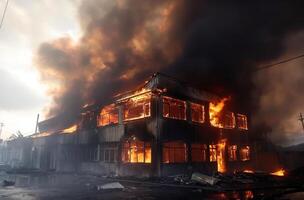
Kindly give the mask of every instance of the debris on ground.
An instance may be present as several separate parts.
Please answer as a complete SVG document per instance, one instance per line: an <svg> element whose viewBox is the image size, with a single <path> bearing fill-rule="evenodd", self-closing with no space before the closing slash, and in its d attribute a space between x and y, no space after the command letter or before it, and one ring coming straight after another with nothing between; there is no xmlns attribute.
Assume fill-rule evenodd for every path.
<svg viewBox="0 0 304 200"><path fill-rule="evenodd" d="M3 180L2 185L4 187L11 186L15 185L15 182L13 181Z"/></svg>
<svg viewBox="0 0 304 200"><path fill-rule="evenodd" d="M182 174L177 174L179 175L170 176L170 178L173 178L174 182L177 183L181 184L185 184L187 185L192 183L192 181L191 181L189 176Z"/></svg>
<svg viewBox="0 0 304 200"><path fill-rule="evenodd" d="M210 176L202 174L203 173L193 173L191 177L191 180L194 181L198 182L202 184L215 185L218 181L219 183L220 179Z"/></svg>
<svg viewBox="0 0 304 200"><path fill-rule="evenodd" d="M109 183L101 185L97 185L97 190L101 190L114 189L124 189L125 187L118 182L111 182L113 183Z"/></svg>

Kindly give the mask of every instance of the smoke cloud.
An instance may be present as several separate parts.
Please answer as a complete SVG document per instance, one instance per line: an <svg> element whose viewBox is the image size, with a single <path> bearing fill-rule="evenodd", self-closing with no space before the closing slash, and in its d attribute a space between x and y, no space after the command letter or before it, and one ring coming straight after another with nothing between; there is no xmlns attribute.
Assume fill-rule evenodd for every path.
<svg viewBox="0 0 304 200"><path fill-rule="evenodd" d="M146 0L119 0L113 1L87 0L82 2L79 8L79 22L83 31L83 36L78 42L68 38L60 38L54 41L41 44L36 57L37 67L41 74L42 80L48 85L54 101L49 110L49 117L63 113L67 116L75 116L79 113L81 106L87 103L102 103L108 101L112 95L125 90L130 89L156 71L163 72L189 82L197 87L214 91L221 94L233 96L232 107L249 114L255 114L255 110L262 108L259 96L265 93L265 89L260 80L256 82L254 69L261 64L279 58L286 50L285 41L287 37L304 29L303 1L260 1L246 2L228 1Z"/></svg>
<svg viewBox="0 0 304 200"><path fill-rule="evenodd" d="M299 59L274 68L258 72L254 77L254 81L260 92L260 96L258 102L259 110L255 113L253 122L256 124L267 123L273 130L270 136L273 141L280 144L285 145L300 143L304 141L302 125L299 120L299 114L304 111L304 97L302 94L304 87L303 81L304 79L304 72L303 63L304 59ZM289 58L304 52L299 52L302 46L304 39L304 30L295 34L290 35L284 42L286 47L285 52L280 59Z"/></svg>

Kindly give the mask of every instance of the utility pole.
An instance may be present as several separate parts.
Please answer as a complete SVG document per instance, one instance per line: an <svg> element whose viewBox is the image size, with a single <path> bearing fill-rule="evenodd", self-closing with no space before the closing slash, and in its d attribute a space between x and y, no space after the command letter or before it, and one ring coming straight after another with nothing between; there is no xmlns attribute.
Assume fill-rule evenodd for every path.
<svg viewBox="0 0 304 200"><path fill-rule="evenodd" d="M298 121L299 120L301 123L304 131L304 119L302 113L300 113Z"/></svg>
<svg viewBox="0 0 304 200"><path fill-rule="evenodd" d="M35 134L39 133L38 132L38 128L39 118L39 114L38 112L37 116L35 130Z"/></svg>
<svg viewBox="0 0 304 200"><path fill-rule="evenodd" d="M5 124L1 122L0 125L0 140L1 138L2 130L4 125Z"/></svg>

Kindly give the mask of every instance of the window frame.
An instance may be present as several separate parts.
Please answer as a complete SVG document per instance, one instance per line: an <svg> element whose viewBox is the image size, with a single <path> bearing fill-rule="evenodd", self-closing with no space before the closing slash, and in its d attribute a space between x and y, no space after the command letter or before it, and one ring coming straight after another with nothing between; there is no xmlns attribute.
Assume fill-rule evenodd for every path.
<svg viewBox="0 0 304 200"><path fill-rule="evenodd" d="M251 158L251 153L250 146L248 145L241 147L239 151L240 159L240 161L249 161ZM246 154L243 154L244 153Z"/></svg>
<svg viewBox="0 0 304 200"><path fill-rule="evenodd" d="M248 130L248 119L246 115L244 114L237 113L236 116L236 125L238 129L243 130ZM240 124L240 121L244 122L245 126L245 127L240 126L241 122ZM241 121L240 119L241 117ZM243 126L243 123L242 124Z"/></svg>
<svg viewBox="0 0 304 200"><path fill-rule="evenodd" d="M208 160L208 148L207 144L204 144L195 143L191 144L191 156L192 160L190 161L199 163L203 162L207 162ZM194 159L193 153L195 148L198 152L199 150L201 154L202 153L203 156L199 158L203 158L199 160L194 160L193 157ZM198 147L194 147L195 144Z"/></svg>
<svg viewBox="0 0 304 200"><path fill-rule="evenodd" d="M217 145L215 144L210 144L208 145L209 149L209 162L217 162ZM213 158L213 153L210 152L214 152L215 158L216 159L210 159Z"/></svg>
<svg viewBox="0 0 304 200"><path fill-rule="evenodd" d="M117 151L118 151L117 147L104 147L100 149L100 154L99 159L101 162L110 163L116 163L117 161ZM108 160L107 158L108 156ZM112 154L114 155L111 155ZM112 158L114 159L111 159Z"/></svg>
<svg viewBox="0 0 304 200"><path fill-rule="evenodd" d="M237 161L238 159L238 146L234 144L233 145L229 145L228 148L228 160L231 161ZM235 153L232 153L233 152ZM234 156L231 156L232 155Z"/></svg>
<svg viewBox="0 0 304 200"><path fill-rule="evenodd" d="M118 107L113 104L109 104L111 105L104 106L102 109L101 108L97 118L98 124L97 122L97 127L104 127L110 125L114 125L119 123L119 112ZM107 123L103 125L101 125L102 116L104 116L107 115ZM117 121L113 122L111 122L111 116L113 115L117 115ZM104 114L102 114L103 109L104 110L106 110L106 113ZM107 110L108 108L108 112Z"/></svg>
<svg viewBox="0 0 304 200"><path fill-rule="evenodd" d="M141 119L151 117L151 111L152 93L143 93L145 94L141 94L134 97L129 98L124 104L123 111L123 121L126 122ZM127 110L127 104L133 104L129 102L131 101L136 101L132 103L134 104L138 104L141 101L143 101L142 106L143 112L143 116L139 116L135 117L127 118L126 114ZM147 104L148 106L148 114L146 114L147 108ZM132 100L135 99L138 98L137 100ZM129 108L128 110L130 110ZM148 102L145 102L146 101Z"/></svg>
<svg viewBox="0 0 304 200"><path fill-rule="evenodd" d="M162 163L165 164L176 164L187 163L188 161L188 154L187 145L185 142L181 141L172 141L168 142L164 142L162 145ZM176 156L182 149L184 154L183 158L184 157L183 161L176 161L177 156ZM165 157L168 157L168 161L164 161ZM180 147L173 145L181 145ZM172 159L171 155L172 156L173 154L173 159ZM167 155L167 156L164 155L168 154Z"/></svg>
<svg viewBox="0 0 304 200"><path fill-rule="evenodd" d="M206 121L205 116L206 111L205 110L205 106L204 104L189 102L190 107L191 121L195 123L202 124ZM201 107L201 111L202 111L201 115L202 117L201 121L197 120L192 119L194 118L193 115L194 112L193 111L194 109L193 108L194 106Z"/></svg>
<svg viewBox="0 0 304 200"><path fill-rule="evenodd" d="M178 120L182 120L186 121L187 119L187 105L186 101L174 98L167 96L163 96L162 99L162 107L163 105L162 114L163 118L166 118ZM182 106L180 105L178 106L179 114L182 117L176 117L172 116L172 112L171 110L172 104L171 106L169 102L165 102L167 101L171 101L181 103L184 105ZM165 105L169 105L167 106L168 108L169 116L165 116ZM181 112L183 108L184 112L184 113ZM183 113L183 117L182 115Z"/></svg>
<svg viewBox="0 0 304 200"><path fill-rule="evenodd" d="M152 164L152 147L151 142L142 141L138 140L132 141L125 140L127 141L123 142L121 152L121 162L124 164ZM138 161L138 153L137 156L137 162L132 162L131 153L131 151L133 151L131 144L132 142L139 143L143 143L143 146L141 147L143 154L143 161ZM149 155L150 159L151 160L147 161L147 150L150 150ZM136 148L138 148L137 146L136 144ZM126 146L127 145L129 146Z"/></svg>
<svg viewBox="0 0 304 200"><path fill-rule="evenodd" d="M223 119L222 121L224 130L225 129L235 129L236 127L236 120L235 113L230 111L227 111L223 113ZM232 125L230 124L228 125L227 121L232 119Z"/></svg>

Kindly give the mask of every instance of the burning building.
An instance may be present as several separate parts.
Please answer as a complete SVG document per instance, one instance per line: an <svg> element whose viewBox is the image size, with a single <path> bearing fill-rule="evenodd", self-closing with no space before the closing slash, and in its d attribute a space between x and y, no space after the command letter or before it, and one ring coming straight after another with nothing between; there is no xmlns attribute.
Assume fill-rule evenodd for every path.
<svg viewBox="0 0 304 200"><path fill-rule="evenodd" d="M163 176L194 171L207 173L220 172L229 172L244 169L250 166L252 148L248 140L248 120L246 115L229 111L225 105L229 98L222 98L209 92L198 90L167 75L157 73L152 76L142 85L134 90L114 96L111 102L103 105L85 105L77 121L64 126L59 126L60 120L56 117L39 123L40 133L33 135L32 162L34 167L48 170L65 171L78 171L102 174L115 174L123 176L135 175L140 176Z"/></svg>

